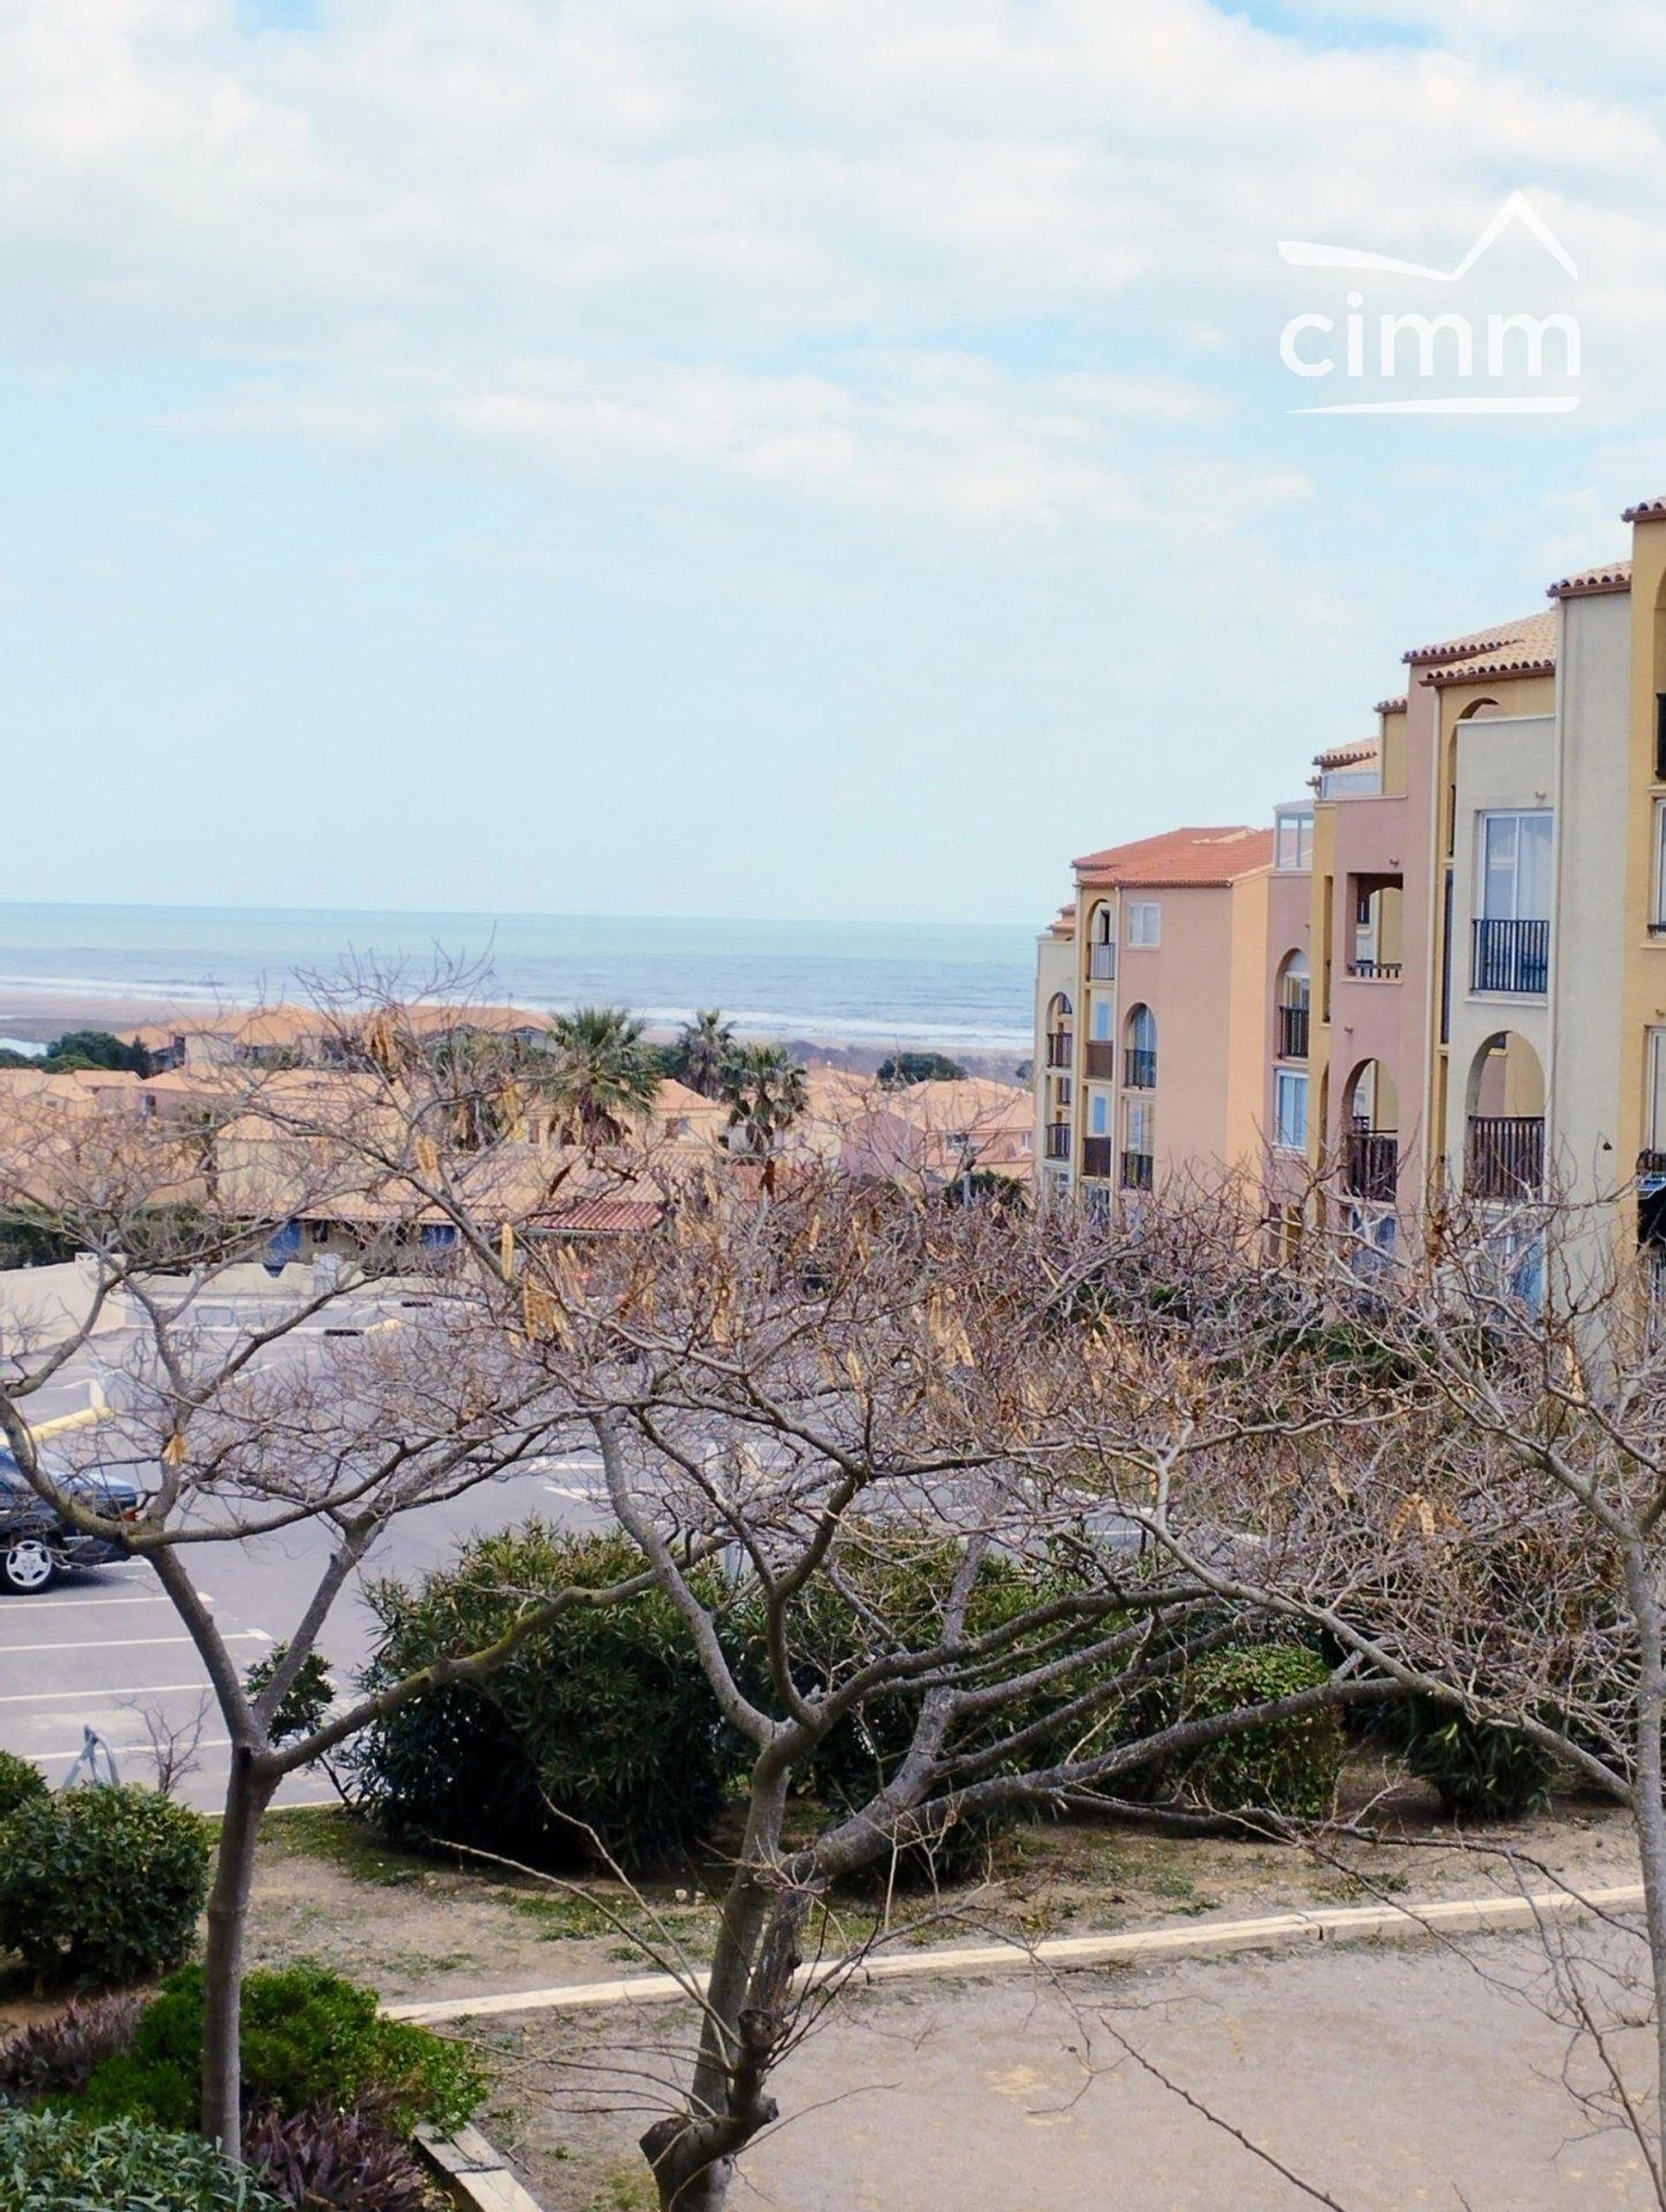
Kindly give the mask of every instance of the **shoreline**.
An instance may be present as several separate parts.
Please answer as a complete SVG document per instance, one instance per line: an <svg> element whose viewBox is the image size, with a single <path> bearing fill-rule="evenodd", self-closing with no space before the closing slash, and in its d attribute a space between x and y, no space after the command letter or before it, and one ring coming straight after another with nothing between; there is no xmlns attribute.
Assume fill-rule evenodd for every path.
<svg viewBox="0 0 1666 2212"><path fill-rule="evenodd" d="M73 1028L101 1028L123 1037L175 1016L185 1021L255 1011L256 1002L231 996L191 1003L113 988L107 994L82 988L59 993L49 987L25 990L0 983L0 1038L44 1045ZM803 1027L787 1023L766 1027L736 1018L736 1031L744 1040L782 1043L803 1060L871 1073L886 1057L901 1051L939 1052L960 1063L971 1073L1011 1081L1018 1062L1031 1056L1029 1044L995 1044L986 1039L960 1040L929 1026L926 1035L902 1029L883 1038L836 1032L806 1034ZM645 1032L650 1042L670 1043L679 1033L675 1021L649 1021Z"/></svg>

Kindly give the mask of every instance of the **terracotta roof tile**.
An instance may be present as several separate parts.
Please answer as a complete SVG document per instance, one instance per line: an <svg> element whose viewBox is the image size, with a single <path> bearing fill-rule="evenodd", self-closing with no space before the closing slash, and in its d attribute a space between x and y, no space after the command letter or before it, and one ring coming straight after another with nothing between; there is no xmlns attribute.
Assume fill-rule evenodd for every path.
<svg viewBox="0 0 1666 2212"><path fill-rule="evenodd" d="M1335 747L1314 757L1314 765L1325 770L1343 768L1357 764L1375 761L1379 757L1379 740L1372 738Z"/></svg>
<svg viewBox="0 0 1666 2212"><path fill-rule="evenodd" d="M1509 626L1512 633L1471 655L1452 660L1430 668L1420 680L1440 686L1465 683L1479 679L1553 673L1559 616L1554 607Z"/></svg>
<svg viewBox="0 0 1666 2212"><path fill-rule="evenodd" d="M1407 712L1409 701L1407 694L1381 699L1375 703L1374 711L1381 715L1391 715Z"/></svg>
<svg viewBox="0 0 1666 2212"><path fill-rule="evenodd" d="M1207 887L1225 885L1271 864L1274 845L1273 830L1229 824L1223 827L1185 827L1077 858L1072 863L1082 881L1138 887Z"/></svg>
<svg viewBox="0 0 1666 2212"><path fill-rule="evenodd" d="M1666 518L1666 497L1656 497L1634 505L1623 510L1621 520L1629 524Z"/></svg>
<svg viewBox="0 0 1666 2212"><path fill-rule="evenodd" d="M1433 666L1489 656L1537 634L1547 618L1538 612L1502 622L1486 629L1409 650L1401 656L1407 665Z"/></svg>
<svg viewBox="0 0 1666 2212"><path fill-rule="evenodd" d="M1547 596L1558 599L1625 592L1630 588L1631 564L1629 561L1619 561L1572 574L1556 581L1547 587Z"/></svg>

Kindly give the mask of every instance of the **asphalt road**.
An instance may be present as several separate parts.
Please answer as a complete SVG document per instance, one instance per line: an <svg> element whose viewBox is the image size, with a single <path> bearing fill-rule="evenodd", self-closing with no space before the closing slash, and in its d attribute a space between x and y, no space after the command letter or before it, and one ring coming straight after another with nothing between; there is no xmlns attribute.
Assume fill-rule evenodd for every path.
<svg viewBox="0 0 1666 2212"><path fill-rule="evenodd" d="M218 1807L223 1795L226 1741L200 1657L149 1567L139 1562L65 1576L36 1596L0 1595L0 1746L36 1761L56 1784L69 1774L89 1726L113 1749L122 1780L153 1781L155 1772L146 1714L176 1731L204 1715L196 1768L175 1794L204 1809ZM366 1658L375 1624L362 1598L363 1579L419 1574L445 1560L468 1536L543 1517L566 1526L597 1526L607 1516L596 1500L600 1474L594 1458L543 1460L509 1477L487 1481L463 1496L404 1514L394 1522L338 1601L319 1643L342 1693L351 1690L353 1672ZM211 1604L239 1666L252 1664L292 1628L314 1587L327 1551L323 1531L306 1525L258 1541L204 1543L188 1552L196 1586ZM84 1361L30 1405L34 1426L89 1410L102 1363ZM279 1803L335 1802L326 1779L303 1772L284 1787Z"/></svg>

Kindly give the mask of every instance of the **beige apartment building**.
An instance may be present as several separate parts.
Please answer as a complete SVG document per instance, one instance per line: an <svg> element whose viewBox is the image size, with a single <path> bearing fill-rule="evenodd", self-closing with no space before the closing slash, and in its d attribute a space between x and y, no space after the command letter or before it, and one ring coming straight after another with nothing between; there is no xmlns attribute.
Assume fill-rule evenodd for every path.
<svg viewBox="0 0 1666 2212"><path fill-rule="evenodd" d="M1186 830L1090 856L1075 864L1075 896L1040 942L1036 992L1038 1173L1052 1187L1138 1191L1183 1167L1258 1166L1270 1211L1311 1207L1316 1190L1371 1241L1390 1248L1420 1218L1432 1188L1461 1193L1501 1217L1545 1193L1613 1202L1624 1236L1666 1246L1666 499L1627 509L1630 555L1558 580L1538 610L1406 653L1404 691L1378 701L1365 729L1317 757L1308 800L1278 808L1272 830Z"/></svg>

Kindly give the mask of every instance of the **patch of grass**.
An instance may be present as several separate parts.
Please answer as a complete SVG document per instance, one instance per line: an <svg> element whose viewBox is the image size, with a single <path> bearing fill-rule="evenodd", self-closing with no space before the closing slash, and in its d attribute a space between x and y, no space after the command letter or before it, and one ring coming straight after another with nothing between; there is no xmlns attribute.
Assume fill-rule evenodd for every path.
<svg viewBox="0 0 1666 2212"><path fill-rule="evenodd" d="M649 2177L645 2174L639 2176L633 2169L622 2168L613 2170L605 2179L600 2190L593 2196L584 2212L652 2212L654 2198Z"/></svg>
<svg viewBox="0 0 1666 2212"><path fill-rule="evenodd" d="M613 1939L618 1942L636 1935L658 1947L668 1936L699 1948L715 1926L715 1913L704 1906L672 1905L655 1907L653 1914L646 1913L632 1899L621 1897L607 1909L589 1897L569 1891L541 1890L533 1894L517 1894L513 1900L515 1911L537 1923L541 1939L551 1940ZM643 1956L633 1946L626 1951L612 1950L609 1956Z"/></svg>
<svg viewBox="0 0 1666 2212"><path fill-rule="evenodd" d="M308 1807L281 1813L266 1824L265 1838L281 1855L309 1859L335 1866L351 1878L386 1887L418 1886L431 1870L423 1860L384 1843L365 1823L344 1807Z"/></svg>

